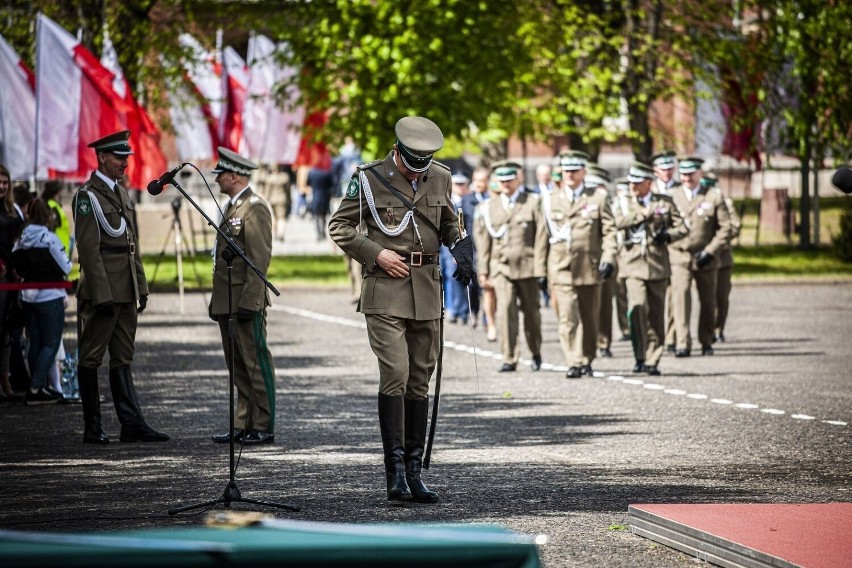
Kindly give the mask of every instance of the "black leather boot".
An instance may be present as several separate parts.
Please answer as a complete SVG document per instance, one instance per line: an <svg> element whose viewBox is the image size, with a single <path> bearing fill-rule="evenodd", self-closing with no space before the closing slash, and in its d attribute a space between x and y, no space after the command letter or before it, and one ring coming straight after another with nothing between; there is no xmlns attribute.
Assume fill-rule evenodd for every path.
<svg viewBox="0 0 852 568"><path fill-rule="evenodd" d="M428 409L429 401L428 397L419 399L405 399L405 462L406 480L411 490L413 501L420 503L436 503L439 499L437 493L429 489L422 483L421 476L422 462L426 439L428 423Z"/></svg>
<svg viewBox="0 0 852 568"><path fill-rule="evenodd" d="M84 426L83 442L94 444L109 444L109 438L103 430L101 424L100 402L99 395L97 368L78 366L77 371L78 386L83 410Z"/></svg>
<svg viewBox="0 0 852 568"><path fill-rule="evenodd" d="M408 501L412 499L412 494L406 481L404 457L404 405L402 396L390 396L379 393L378 402L379 417L387 482L387 495L389 501Z"/></svg>
<svg viewBox="0 0 852 568"><path fill-rule="evenodd" d="M122 426L120 440L124 442L154 442L167 441L171 438L167 435L156 431L146 424L141 412L132 378L131 370L129 366L110 369L109 376L113 399L117 415Z"/></svg>

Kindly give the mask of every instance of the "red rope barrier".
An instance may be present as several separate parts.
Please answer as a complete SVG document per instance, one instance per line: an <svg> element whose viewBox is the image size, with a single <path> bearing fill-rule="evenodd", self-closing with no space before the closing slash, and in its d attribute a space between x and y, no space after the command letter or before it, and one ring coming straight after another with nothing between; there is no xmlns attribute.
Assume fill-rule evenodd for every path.
<svg viewBox="0 0 852 568"><path fill-rule="evenodd" d="M70 289L72 286L72 282L68 281L58 281L54 282L22 282L0 283L0 291L7 290L43 289Z"/></svg>

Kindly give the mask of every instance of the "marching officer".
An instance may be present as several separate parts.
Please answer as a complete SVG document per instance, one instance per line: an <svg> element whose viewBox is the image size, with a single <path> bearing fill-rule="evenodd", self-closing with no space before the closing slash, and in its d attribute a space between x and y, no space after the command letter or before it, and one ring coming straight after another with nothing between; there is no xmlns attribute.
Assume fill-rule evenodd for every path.
<svg viewBox="0 0 852 568"><path fill-rule="evenodd" d="M616 252L616 260L613 264L614 268L612 275L601 282L601 295L599 309L597 343L600 358L611 358L613 307L613 301L616 291L619 272L617 259L618 245L617 241ZM583 182L587 187L603 189L609 193L607 185L611 180L609 172L596 164L588 163L587 168L587 174ZM610 208L612 209L613 197L610 193L608 197L610 201Z"/></svg>
<svg viewBox="0 0 852 568"><path fill-rule="evenodd" d="M665 296L671 273L668 250L668 243L684 238L688 233L681 216L671 197L661 192L651 191L654 174L650 166L636 161L630 168L628 175L632 197L622 199L614 210L617 228L624 234L624 247L621 253L620 270L626 279L629 329L636 363L633 372L646 372L650 375L660 375L658 365L662 355L665 326Z"/></svg>
<svg viewBox="0 0 852 568"><path fill-rule="evenodd" d="M730 241L719 250L719 266L717 274L716 314L714 330L714 342L725 342L724 330L729 310L729 298L732 286L732 274L734 263ZM739 236L741 228L741 221L731 198L726 197L724 201L731 219L731 241ZM718 180L713 174L702 177L700 184L710 188L717 186Z"/></svg>
<svg viewBox="0 0 852 568"><path fill-rule="evenodd" d="M617 282L614 294L617 315L616 317L621 335L621 340L629 340L629 332L627 318L627 297L626 280L622 272L618 270L616 278ZM616 218L615 212L616 208L626 206L627 201L632 195L629 188L629 182L626 177L618 178L615 182L615 193L612 205L613 213ZM623 231L618 231L616 235L617 245L617 266L620 266L624 243L624 235Z"/></svg>
<svg viewBox="0 0 852 568"><path fill-rule="evenodd" d="M680 182L676 181L674 174L677 166L677 162L676 153L670 149L665 151L652 155L651 160L655 177L653 181L652 191L670 195L674 188L679 186Z"/></svg>
<svg viewBox="0 0 852 568"><path fill-rule="evenodd" d="M691 311L691 284L695 280L700 306L698 329L698 338L702 348L702 355L712 355L716 304L716 281L719 251L730 241L730 216L721 193L718 188L702 187L700 182L703 159L691 157L679 161L679 171L683 184L672 192L674 204L681 212L690 235L674 244L669 249L672 273L672 305L674 316L676 340L675 357L689 357L691 352L690 317Z"/></svg>
<svg viewBox="0 0 852 568"><path fill-rule="evenodd" d="M510 161L500 161L492 165L493 176L499 185L497 192L480 205L475 231L479 278L483 289L494 287L497 304L497 326L503 361L498 372L515 372L520 354L518 342L519 328L518 303L523 316L525 338L532 355L531 370L538 371L542 364L541 351L542 339L539 291L546 288L547 233L541 213L540 195L521 190L520 164Z"/></svg>
<svg viewBox="0 0 852 568"><path fill-rule="evenodd" d="M72 203L75 219L75 235L80 265L80 277L76 293L78 300L78 379L84 419L83 443L106 444L110 441L101 424L98 371L105 353L109 351L109 382L116 413L121 425L120 441L125 442L157 442L170 440L168 436L148 426L142 415L132 377L131 366L134 355L138 314L146 308L149 293L137 241L134 208L125 189L119 182L123 177L132 151L128 142L130 132L126 130L109 135L87 145L97 153L98 168L76 192Z"/></svg>
<svg viewBox="0 0 852 568"><path fill-rule="evenodd" d="M589 156L583 151L568 151L560 154L560 165L563 172L563 186L542 199L542 208L550 238L550 248L547 260L548 278L553 288L559 324L559 338L569 369L565 377L576 378L593 373L591 366L596 354L601 288L601 281L611 277L615 268L616 232L608 195L606 189L588 187L584 182Z"/></svg>
<svg viewBox="0 0 852 568"><path fill-rule="evenodd" d="M427 430L429 379L438 361L442 309L439 261L439 244L448 245L458 265L454 276L466 286L474 276L471 237L461 238L457 216L450 200L451 176L448 167L433 160L433 154L443 146L443 134L435 123L423 117L409 116L399 120L395 127L396 142L387 158L359 166L350 181L343 200L329 222L329 235L341 249L364 266L364 280L357 310L364 313L371 347L378 360L380 376L378 402L379 422L383 446L388 501L438 502L438 495L421 481Z"/></svg>
<svg viewBox="0 0 852 568"><path fill-rule="evenodd" d="M234 431L212 436L216 443L228 443L232 434L236 441L246 444L272 443L274 439L276 389L274 364L266 340L266 315L270 300L268 291L262 279L239 258L233 260L229 287L227 261L221 256L229 247L221 236L217 236L214 252L213 290L209 307L209 316L219 324L226 362L233 375L238 397ZM266 275L271 260L272 242L272 213L268 203L249 186L249 178L257 165L227 148L218 147L218 164L213 170L221 192L229 197L220 227L229 234L260 271ZM233 369L231 369L231 339L229 335L229 291L232 310L231 314L236 321L234 343Z"/></svg>

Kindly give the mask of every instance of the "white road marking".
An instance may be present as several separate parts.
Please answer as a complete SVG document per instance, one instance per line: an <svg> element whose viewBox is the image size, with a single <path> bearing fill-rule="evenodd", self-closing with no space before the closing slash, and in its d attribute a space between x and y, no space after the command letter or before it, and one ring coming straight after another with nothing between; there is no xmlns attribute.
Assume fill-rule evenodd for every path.
<svg viewBox="0 0 852 568"><path fill-rule="evenodd" d="M666 394L686 397L696 400L706 400L721 405L732 405L737 408L744 409L759 409L760 405L749 403L734 403L730 400L719 398L710 398L707 394L689 393L681 389L667 388L663 385L652 383L647 383L640 379L626 378L619 375L607 375L602 372L593 372L593 377L631 385L640 385L649 390L661 390ZM366 322L330 315L285 305L273 305L269 309L318 321L362 329L366 329ZM502 359L502 354L446 340L444 342L444 348L499 360ZM544 362L541 369L562 372L567 371L568 367ZM771 408L762 408L760 412L771 415L787 415L785 410ZM791 418L804 421L817 420L814 416L803 414L790 414ZM821 423L836 426L848 426L848 422L836 420L820 420ZM519 363L529 366L532 360L521 359Z"/></svg>

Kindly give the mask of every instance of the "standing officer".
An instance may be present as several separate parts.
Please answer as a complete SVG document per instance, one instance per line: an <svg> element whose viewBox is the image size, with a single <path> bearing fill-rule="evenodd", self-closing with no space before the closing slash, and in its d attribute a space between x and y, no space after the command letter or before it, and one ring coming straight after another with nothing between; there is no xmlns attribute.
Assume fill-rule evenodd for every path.
<svg viewBox="0 0 852 568"><path fill-rule="evenodd" d="M78 345L79 357L77 372L84 417L84 443L107 444L110 440L102 429L97 371L107 350L109 354L109 382L115 408L121 427L120 441L125 442L156 442L169 440L168 436L149 427L143 418L131 374L138 315L147 307L148 289L137 241L134 209L125 188L118 183L127 169L128 157L133 154L128 142L130 132L126 130L109 135L87 145L96 151L98 168L75 194L72 206L75 217L75 237L80 266L80 279L77 287L79 331Z"/></svg>
<svg viewBox="0 0 852 568"><path fill-rule="evenodd" d="M512 372L516 370L520 352L518 343L519 325L518 303L522 312L526 342L532 354L532 371L539 371L542 362L541 353L542 341L539 290L546 288L547 233L541 214L539 195L520 190L520 164L510 161L499 161L491 167L500 190L480 205L475 231L479 278L483 288L494 287L497 304L497 326L503 360L499 372Z"/></svg>
<svg viewBox="0 0 852 568"><path fill-rule="evenodd" d="M627 178L630 183L631 197L615 208L616 226L624 233L624 246L620 260L620 271L625 276L628 299L628 319L631 339L636 363L633 372L646 372L650 375L660 375L658 365L663 352L663 343L665 327L665 295L671 273L668 250L668 243L682 239L688 233L682 218L671 197L661 192L653 192L651 187L655 176L650 166L636 161L630 168Z"/></svg>
<svg viewBox="0 0 852 568"><path fill-rule="evenodd" d="M682 213L690 235L669 247L672 273L672 305L674 316L676 340L675 357L686 357L691 355L690 317L691 311L691 283L695 280L700 306L698 329L698 338L702 348L702 355L712 355L716 304L716 281L719 251L730 241L730 217L721 192L715 188L704 187L700 184L702 159L693 156L680 161L679 170L683 185L674 190L672 195L674 204Z"/></svg>
<svg viewBox="0 0 852 568"><path fill-rule="evenodd" d="M234 343L234 368L231 369L231 341L228 331L229 289L227 262L221 255L229 248L222 236L217 236L214 252L213 288L209 310L210 317L219 324L226 362L233 375L238 398L233 437L244 444L261 444L274 442L275 408L275 373L273 361L266 342L266 312L270 302L268 292L262 279L239 258L234 259L231 272L232 316L236 321ZM272 242L272 214L268 203L249 188L249 179L252 171L258 168L256 164L225 148L218 147L218 164L213 171L221 192L229 197L220 227L233 238L246 255L263 274L267 273L271 258ZM231 432L213 436L214 442L225 443L230 441Z"/></svg>
<svg viewBox="0 0 852 568"><path fill-rule="evenodd" d="M559 339L569 368L566 378L578 378L582 375L592 376L592 364L596 354L601 285L601 281L611 277L615 269L616 231L606 189L587 187L584 183L589 155L580 151L567 151L560 154L560 165L563 172L563 186L543 200L543 211L550 237L550 249L547 261L548 277L553 287L559 324Z"/></svg>
<svg viewBox="0 0 852 568"><path fill-rule="evenodd" d="M730 241L719 250L719 266L717 274L716 315L714 329L714 342L725 342L724 330L729 308L729 297L732 286L733 256ZM731 198L727 197L724 199L731 221L731 241L739 236L741 228L741 221ZM700 183L705 187L712 188L719 182L715 175L711 174L703 177Z"/></svg>
<svg viewBox="0 0 852 568"><path fill-rule="evenodd" d="M471 238L461 239L455 211L450 201L451 177L449 168L433 160L433 154L443 146L444 138L438 126L426 118L410 115L399 120L395 127L396 142L386 159L358 166L349 184L344 198L329 222L329 234L342 250L364 266L365 276L358 308L365 316L371 348L378 359L380 376L378 403L379 421L383 446L388 501L438 502L438 495L422 483L421 472L427 429L429 380L438 360L442 311L438 249L442 243L449 246L457 264L455 277L466 285L474 275Z"/></svg>

